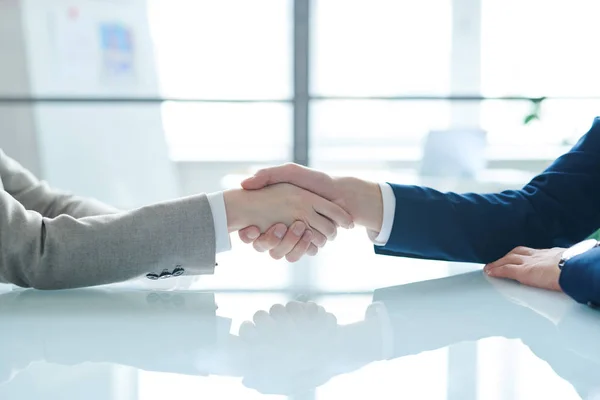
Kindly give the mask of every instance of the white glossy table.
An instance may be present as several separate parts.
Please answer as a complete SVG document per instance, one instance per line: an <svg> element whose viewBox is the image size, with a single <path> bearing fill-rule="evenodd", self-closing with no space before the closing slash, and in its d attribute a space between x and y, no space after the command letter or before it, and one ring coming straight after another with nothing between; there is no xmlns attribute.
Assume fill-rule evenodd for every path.
<svg viewBox="0 0 600 400"><path fill-rule="evenodd" d="M365 294L321 296L313 300L337 317L337 325L302 310L293 314L294 319L263 326L241 339L238 335L240 324L257 312L288 300L287 292L229 293L188 291L157 292L122 289L95 289L59 292L11 291L0 295L0 399L105 399L110 400L295 398L300 399L550 399L600 398L600 312L572 302L565 295L526 288L510 282L490 280L477 270L440 279L406 284Z"/></svg>

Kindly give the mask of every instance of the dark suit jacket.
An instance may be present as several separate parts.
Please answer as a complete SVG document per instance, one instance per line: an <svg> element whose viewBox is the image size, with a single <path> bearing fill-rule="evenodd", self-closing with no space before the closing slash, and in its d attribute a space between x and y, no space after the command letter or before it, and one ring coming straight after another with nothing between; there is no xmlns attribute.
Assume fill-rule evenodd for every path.
<svg viewBox="0 0 600 400"><path fill-rule="evenodd" d="M600 227L600 118L596 118L591 128L569 152L556 160L551 166L520 190L510 190L494 194L469 194L442 193L430 188L391 184L396 197L395 220L390 238L386 246L376 248L376 253L397 256L481 263L488 263L496 260L517 246L526 246L535 248L568 247L585 238ZM574 258L567 263L561 275L560 284L564 291L579 302L600 304L600 249Z"/></svg>

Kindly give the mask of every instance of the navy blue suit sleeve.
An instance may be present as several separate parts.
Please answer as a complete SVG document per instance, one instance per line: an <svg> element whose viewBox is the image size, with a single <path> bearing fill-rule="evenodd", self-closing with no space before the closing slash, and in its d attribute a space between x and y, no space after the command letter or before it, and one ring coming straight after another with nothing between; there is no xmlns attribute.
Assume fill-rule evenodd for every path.
<svg viewBox="0 0 600 400"><path fill-rule="evenodd" d="M465 262L488 263L496 260L517 246L525 246L536 248L567 247L583 239L600 227L600 118L596 118L592 127L569 152L556 160L551 166L520 190L512 190L494 194L468 194L442 193L431 188L390 184L396 197L395 218L390 238L386 246L374 248L378 254Z"/></svg>
<svg viewBox="0 0 600 400"><path fill-rule="evenodd" d="M573 258L566 262L560 276L559 283L563 291L578 302L584 304L600 305L600 246Z"/></svg>

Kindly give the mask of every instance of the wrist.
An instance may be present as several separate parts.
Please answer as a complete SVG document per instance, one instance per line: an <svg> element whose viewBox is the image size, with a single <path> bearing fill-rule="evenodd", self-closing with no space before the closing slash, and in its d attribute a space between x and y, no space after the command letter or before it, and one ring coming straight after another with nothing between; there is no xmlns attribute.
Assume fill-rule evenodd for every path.
<svg viewBox="0 0 600 400"><path fill-rule="evenodd" d="M251 191L247 191L242 189L231 189L223 192L227 219L228 232L230 233L244 228L251 225L249 218L250 213L248 212L247 208L250 201Z"/></svg>
<svg viewBox="0 0 600 400"><path fill-rule="evenodd" d="M385 358L382 354L380 336L381 338L380 327L375 325L372 321L361 321L347 325L340 326L338 345L338 350L342 357L351 355L352 361L357 362L361 361L366 363L381 360Z"/></svg>
<svg viewBox="0 0 600 400"><path fill-rule="evenodd" d="M380 187L377 183L350 177L336 178L336 185L339 185L339 189L342 195L343 203L342 207L351 214L356 224L361 225L370 230L378 232L381 228L383 221L383 201Z"/></svg>

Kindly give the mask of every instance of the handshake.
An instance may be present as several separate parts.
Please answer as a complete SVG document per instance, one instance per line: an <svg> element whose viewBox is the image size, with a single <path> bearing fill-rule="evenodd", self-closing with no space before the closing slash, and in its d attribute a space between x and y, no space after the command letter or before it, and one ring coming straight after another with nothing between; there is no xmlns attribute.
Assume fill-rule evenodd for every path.
<svg viewBox="0 0 600 400"><path fill-rule="evenodd" d="M274 259L280 259L284 257L291 262L297 261L305 255L316 255L321 247L336 237L338 227L350 229L356 224L366 227L372 237L375 237L381 228L383 217L382 195L378 184L354 178L334 178L324 173L294 164L287 164L280 166L261 170L241 183L243 188L225 191L224 196L229 232L238 231L241 239L246 243L253 243L255 250L263 252L268 250Z"/></svg>

